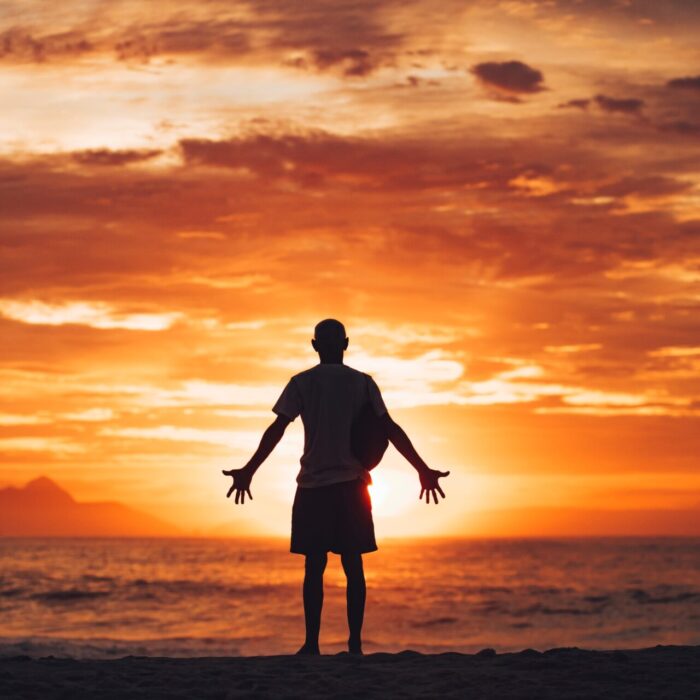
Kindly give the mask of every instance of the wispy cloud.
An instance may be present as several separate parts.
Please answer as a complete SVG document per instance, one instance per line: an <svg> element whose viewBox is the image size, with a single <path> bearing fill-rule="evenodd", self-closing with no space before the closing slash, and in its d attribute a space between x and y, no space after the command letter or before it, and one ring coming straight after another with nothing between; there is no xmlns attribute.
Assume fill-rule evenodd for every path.
<svg viewBox="0 0 700 700"><path fill-rule="evenodd" d="M79 301L60 304L52 304L36 300L22 301L7 299L0 299L0 314L9 319L29 324L57 326L69 324L83 325L98 329L118 329L148 331L159 331L167 329L183 315L179 312L159 313L132 313L120 312L107 302L91 302Z"/></svg>
<svg viewBox="0 0 700 700"><path fill-rule="evenodd" d="M653 357L661 357L680 358L700 356L700 346L675 347L671 346L669 347L663 347L649 352L649 355Z"/></svg>
<svg viewBox="0 0 700 700"><path fill-rule="evenodd" d="M94 407L80 411L70 412L62 414L61 418L72 421L83 422L101 422L111 420L115 415L113 410L109 408L102 408Z"/></svg>
<svg viewBox="0 0 700 700"><path fill-rule="evenodd" d="M112 438L138 440L153 442L164 441L168 442L201 443L213 445L239 452L252 454L259 445L261 436L260 431L224 430L203 429L170 425L161 425L153 427L144 427L104 428L99 431L100 435ZM298 458L298 446L292 444L286 440L278 449L276 453Z"/></svg>
<svg viewBox="0 0 700 700"><path fill-rule="evenodd" d="M48 437L0 437L0 452L6 453L21 452L32 452L65 455L80 453L85 451L85 447L79 443L60 438Z"/></svg>
<svg viewBox="0 0 700 700"><path fill-rule="evenodd" d="M47 424L51 420L44 416L33 414L22 414L0 413L0 426L12 426L35 425Z"/></svg>

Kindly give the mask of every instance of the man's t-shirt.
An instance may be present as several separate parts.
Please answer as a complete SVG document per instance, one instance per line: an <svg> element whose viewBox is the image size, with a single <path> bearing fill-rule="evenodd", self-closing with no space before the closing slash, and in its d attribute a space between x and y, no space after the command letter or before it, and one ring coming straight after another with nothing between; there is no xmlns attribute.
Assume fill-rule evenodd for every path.
<svg viewBox="0 0 700 700"><path fill-rule="evenodd" d="M345 365L328 363L319 365L293 376L272 409L276 414L285 416L292 421L301 414L305 434L304 451L300 461L301 467L297 477L299 487L312 488L361 478L371 484L369 472L362 466L351 450L351 429L353 421L365 403L370 402L378 417L387 412L379 388L370 376Z"/></svg>

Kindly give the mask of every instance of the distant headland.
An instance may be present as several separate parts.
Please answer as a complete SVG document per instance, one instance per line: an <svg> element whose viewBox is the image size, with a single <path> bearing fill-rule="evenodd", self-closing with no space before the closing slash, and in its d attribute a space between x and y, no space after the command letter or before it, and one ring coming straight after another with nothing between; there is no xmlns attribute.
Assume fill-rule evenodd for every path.
<svg viewBox="0 0 700 700"><path fill-rule="evenodd" d="M45 536L78 537L150 537L177 536L183 534L177 527L151 515L117 502L78 502L64 489L48 477L42 476L28 482L23 488L7 487L0 490L0 536L21 537Z"/></svg>

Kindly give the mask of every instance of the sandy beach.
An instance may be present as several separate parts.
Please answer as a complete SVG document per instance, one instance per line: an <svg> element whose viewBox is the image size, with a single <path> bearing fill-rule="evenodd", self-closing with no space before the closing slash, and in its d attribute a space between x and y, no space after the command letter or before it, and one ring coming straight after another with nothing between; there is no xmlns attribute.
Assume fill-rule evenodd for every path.
<svg viewBox="0 0 700 700"><path fill-rule="evenodd" d="M475 698L685 698L700 697L700 646L659 646L649 649L625 651L592 651L575 648L559 648L541 652L529 649L516 653L497 654L488 648L474 655L450 653L426 655L407 650L397 654L377 653L358 658L346 654L306 658L289 656L172 659L168 658L133 657L104 661L19 656L0 659L0 698L24 698L213 698L389 698L393 697L426 698L444 697Z"/></svg>

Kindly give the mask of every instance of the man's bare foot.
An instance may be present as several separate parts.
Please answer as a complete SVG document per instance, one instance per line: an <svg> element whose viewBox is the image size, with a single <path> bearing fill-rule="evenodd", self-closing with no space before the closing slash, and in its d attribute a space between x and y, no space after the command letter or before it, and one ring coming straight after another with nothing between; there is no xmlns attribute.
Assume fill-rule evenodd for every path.
<svg viewBox="0 0 700 700"><path fill-rule="evenodd" d="M320 650L318 645L310 645L306 643L296 652L296 655L320 655Z"/></svg>
<svg viewBox="0 0 700 700"><path fill-rule="evenodd" d="M349 640L348 643L348 653L355 655L363 655L361 641Z"/></svg>

